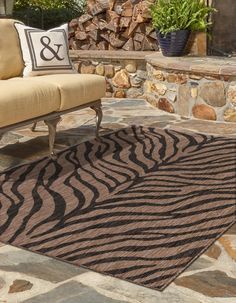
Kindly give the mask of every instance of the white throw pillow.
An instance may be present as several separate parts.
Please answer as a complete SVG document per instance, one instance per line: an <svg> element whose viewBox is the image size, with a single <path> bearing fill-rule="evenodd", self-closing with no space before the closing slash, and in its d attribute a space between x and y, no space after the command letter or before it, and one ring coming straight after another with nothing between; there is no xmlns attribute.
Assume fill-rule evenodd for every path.
<svg viewBox="0 0 236 303"><path fill-rule="evenodd" d="M53 74L75 73L75 70L71 61L69 57L68 36L68 26L69 25L65 24L57 28L46 31L35 28L29 27L19 23L14 23L19 36L21 49L25 68L23 72L24 77L44 75Z"/></svg>

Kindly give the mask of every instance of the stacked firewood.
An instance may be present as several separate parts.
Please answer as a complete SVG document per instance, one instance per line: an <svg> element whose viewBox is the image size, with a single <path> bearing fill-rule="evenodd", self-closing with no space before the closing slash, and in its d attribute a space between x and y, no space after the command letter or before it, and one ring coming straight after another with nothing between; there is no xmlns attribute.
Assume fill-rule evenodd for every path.
<svg viewBox="0 0 236 303"><path fill-rule="evenodd" d="M152 27L151 22L149 8L150 4L154 2L154 0L87 0L87 12L78 18L74 19L70 22L71 34L70 45L72 49L91 50L114 50L121 49L127 51L146 51L157 50L158 48L156 41L156 34Z"/></svg>

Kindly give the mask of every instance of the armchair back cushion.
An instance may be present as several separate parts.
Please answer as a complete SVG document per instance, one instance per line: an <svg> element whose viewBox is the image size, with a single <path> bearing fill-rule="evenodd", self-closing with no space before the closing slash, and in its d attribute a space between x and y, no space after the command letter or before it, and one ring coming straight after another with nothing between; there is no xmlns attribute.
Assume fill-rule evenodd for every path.
<svg viewBox="0 0 236 303"><path fill-rule="evenodd" d="M13 77L17 77L21 76L24 68L24 65L20 48L19 40L17 32L14 25L15 20L9 19L0 19L0 80L8 79Z"/></svg>

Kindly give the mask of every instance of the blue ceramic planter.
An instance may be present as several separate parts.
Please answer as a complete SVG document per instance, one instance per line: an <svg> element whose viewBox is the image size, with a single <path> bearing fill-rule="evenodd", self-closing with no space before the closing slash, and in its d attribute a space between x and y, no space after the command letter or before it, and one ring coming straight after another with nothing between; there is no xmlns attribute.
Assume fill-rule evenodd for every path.
<svg viewBox="0 0 236 303"><path fill-rule="evenodd" d="M173 32L169 33L166 35L164 35L157 30L156 29L157 37L158 41L161 49L164 56L182 56L184 53L184 51L190 35L190 30L180 30Z"/></svg>

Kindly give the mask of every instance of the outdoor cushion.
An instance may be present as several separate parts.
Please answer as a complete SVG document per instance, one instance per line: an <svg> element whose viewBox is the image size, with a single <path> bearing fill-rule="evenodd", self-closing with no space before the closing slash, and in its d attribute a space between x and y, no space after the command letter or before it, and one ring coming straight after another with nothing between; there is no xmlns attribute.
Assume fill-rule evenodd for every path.
<svg viewBox="0 0 236 303"><path fill-rule="evenodd" d="M23 70L24 66L22 58L18 36L14 26L15 20L4 19L0 19L0 79L8 79L12 77L16 77L21 75Z"/></svg>
<svg viewBox="0 0 236 303"><path fill-rule="evenodd" d="M37 77L27 78L27 80L38 82L40 83L45 82L57 86L60 91L61 97L61 103L59 111L61 111L75 107L85 104L89 102L95 101L105 96L106 88L106 82L104 77L96 75L88 74L60 74L56 75L49 75Z"/></svg>
<svg viewBox="0 0 236 303"><path fill-rule="evenodd" d="M46 82L47 81L42 81L39 86L38 82L28 81L26 79L18 80L10 79L12 80L0 80L0 127L8 126L16 123L37 117L59 110L60 106L60 92L56 86Z"/></svg>
<svg viewBox="0 0 236 303"><path fill-rule="evenodd" d="M23 73L24 77L44 75L55 74L75 73L76 72L72 63L69 57L68 34L68 24L65 24L59 27L51 29L47 31L27 26L16 21L15 26L18 33L20 41L21 50L25 66Z"/></svg>

